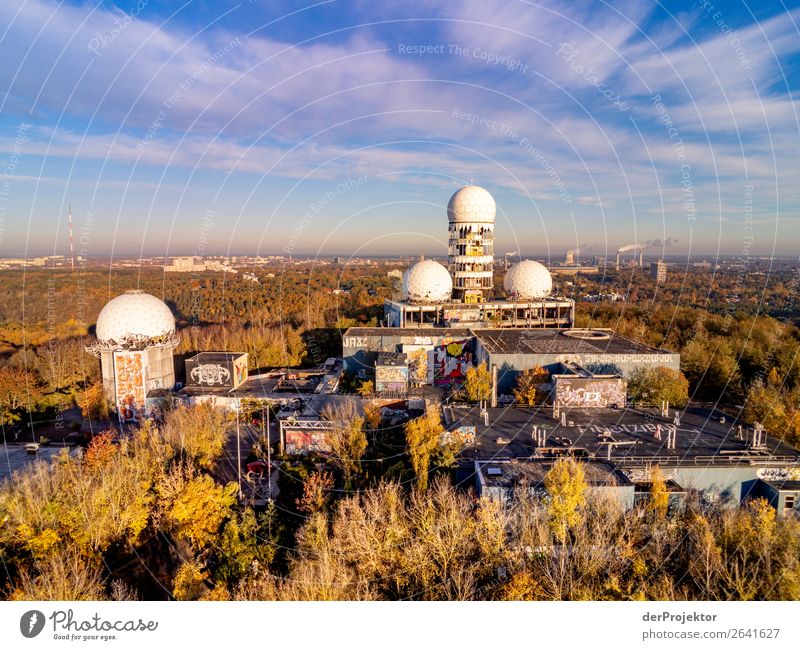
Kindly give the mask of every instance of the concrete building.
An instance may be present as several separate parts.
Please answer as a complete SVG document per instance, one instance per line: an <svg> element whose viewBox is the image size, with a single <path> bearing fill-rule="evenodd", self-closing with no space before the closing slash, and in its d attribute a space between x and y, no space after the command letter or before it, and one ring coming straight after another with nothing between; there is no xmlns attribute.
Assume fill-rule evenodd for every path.
<svg viewBox="0 0 800 650"><path fill-rule="evenodd" d="M453 294L456 301L468 303L481 303L490 299L493 287L495 201L489 192L479 186L469 185L460 189L450 198L447 209L449 225L448 252L448 269L453 278Z"/></svg>
<svg viewBox="0 0 800 650"><path fill-rule="evenodd" d="M100 358L104 397L113 405L121 421L141 421L147 414L147 397L150 392L166 389L171 390L175 383L174 361L173 356L179 340L176 334L175 320L168 306L156 297L138 290L130 290L108 302L100 312L95 329L96 341L85 349Z"/></svg>
<svg viewBox="0 0 800 650"><path fill-rule="evenodd" d="M511 393L519 372L540 366L551 372L563 372L564 364L572 363L594 374L617 375L626 379L635 368L664 366L679 370L680 354L648 347L616 334L612 330L506 329L416 328L355 328L347 329L343 338L343 359L346 373L373 376L378 353L401 352L411 357L421 351L426 363L426 384L448 388L462 384L469 366L486 362L493 373L496 396Z"/></svg>
<svg viewBox="0 0 800 650"><path fill-rule="evenodd" d="M544 483L545 477L557 460L553 458L513 459L479 460L474 461L475 481L475 489L477 496L499 501L505 504L511 503L519 490L525 490L536 496L546 497L547 493ZM623 509L630 509L634 506L635 490L634 483L612 464L601 460L591 460L583 463L584 475L589 493L596 496L609 498Z"/></svg>
<svg viewBox="0 0 800 650"><path fill-rule="evenodd" d="M171 264L164 266L164 272L189 273L194 273L208 271L216 271L232 273L238 273L238 271L229 265L227 260L222 261L218 260L210 260L198 261L198 259L193 257L175 257L171 259Z"/></svg>
<svg viewBox="0 0 800 650"><path fill-rule="evenodd" d="M667 268L666 263L662 260L658 260L658 261L650 264L650 275L653 280L658 284L662 284L666 282Z"/></svg>
<svg viewBox="0 0 800 650"><path fill-rule="evenodd" d="M674 504L690 491L698 491L707 502L733 506L753 497L763 497L772 503L781 517L796 513L800 496L800 451L772 437L764 436L755 445L753 436L745 428L740 435L736 421L723 423L708 409L694 407L664 416L656 410L564 408L555 418L551 409L534 408L490 409L486 419L477 408L445 407L446 429L455 431L467 428L474 432L474 443L463 450L460 472L461 481L475 486L478 491L502 498L521 477L527 477L528 485L538 485L535 479L545 466L560 457L570 457L585 463L590 472L590 485L608 485L618 490L617 499L627 506L633 504L633 494L622 488L628 483L632 484L640 499L646 497L653 467L658 465L670 489Z"/></svg>
<svg viewBox="0 0 800 650"><path fill-rule="evenodd" d="M433 260L423 260L411 266L403 276L403 297L399 300L386 300L384 304L384 324L389 327L410 328L436 327L453 328L507 327L570 327L574 322L574 300L552 295L552 280L546 268L538 262L523 259L506 271L504 282L505 299L492 299L494 280L494 223L496 206L491 194L482 188L470 185L457 191L448 202L448 265L446 269Z"/></svg>

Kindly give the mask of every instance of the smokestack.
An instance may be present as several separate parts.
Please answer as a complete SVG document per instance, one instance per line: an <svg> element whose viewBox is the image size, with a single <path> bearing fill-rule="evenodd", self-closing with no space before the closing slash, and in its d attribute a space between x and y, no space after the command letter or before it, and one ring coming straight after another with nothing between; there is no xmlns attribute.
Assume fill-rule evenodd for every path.
<svg viewBox="0 0 800 650"><path fill-rule="evenodd" d="M615 270L619 271L620 269L620 254L621 253L617 252L615 266Z"/></svg>

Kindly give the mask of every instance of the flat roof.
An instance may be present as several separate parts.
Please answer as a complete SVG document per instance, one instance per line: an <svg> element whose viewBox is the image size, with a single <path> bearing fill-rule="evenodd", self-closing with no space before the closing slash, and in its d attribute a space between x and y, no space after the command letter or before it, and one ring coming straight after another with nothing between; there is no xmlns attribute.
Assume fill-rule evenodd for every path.
<svg viewBox="0 0 800 650"><path fill-rule="evenodd" d="M769 485L777 490L782 491L800 491L800 480L787 480L783 481L777 480L766 480L765 482Z"/></svg>
<svg viewBox="0 0 800 650"><path fill-rule="evenodd" d="M486 485L494 487L513 487L523 482L532 487L543 486L546 475L556 463L556 459L515 459L507 461L486 461L478 463L482 479ZM619 487L632 484L627 478L609 462L596 460L581 463L586 483L590 486L602 486Z"/></svg>
<svg viewBox="0 0 800 650"><path fill-rule="evenodd" d="M421 337L457 337L462 338L472 335L468 328L444 328L424 327L420 328L380 327L351 327L346 330L344 336L363 336L412 337L418 336Z"/></svg>
<svg viewBox="0 0 800 650"><path fill-rule="evenodd" d="M407 363L407 356L405 353L389 352L379 352L376 362L376 366L405 366Z"/></svg>
<svg viewBox="0 0 800 650"><path fill-rule="evenodd" d="M769 436L763 449L750 449L747 440L737 440L736 421L723 425L708 415L708 409L692 407L684 411L677 429L675 449L667 449L667 429L674 425L672 418L662 418L655 410L611 409L564 409L566 424L552 418L552 410L522 407L490 408L488 428L477 408L458 408L445 406L445 420L448 431L464 426L475 427L475 443L462 452L463 459L480 460L506 459L548 455L573 455L578 457L607 459L610 445L612 463L634 466L654 462L666 465L707 464L766 463L778 459L785 463L800 463L800 450ZM545 445L539 449L532 434L534 426L545 431ZM661 439L654 437L660 425Z"/></svg>
<svg viewBox="0 0 800 650"><path fill-rule="evenodd" d="M368 337L384 336L389 337L451 337L455 338L476 337L490 354L657 354L670 355L675 353L667 350L654 348L634 341L607 329L594 329L534 328L528 329L504 328L450 328L350 327L343 336Z"/></svg>
<svg viewBox="0 0 800 650"><path fill-rule="evenodd" d="M505 328L501 329L478 329L473 333L490 354L577 354L674 354L669 351L655 348L636 342L607 329L518 329Z"/></svg>
<svg viewBox="0 0 800 650"><path fill-rule="evenodd" d="M228 361L232 361L248 353L244 352L235 352L213 351L204 351L198 353L195 355L186 359L187 361L191 360L195 360L199 362L210 363Z"/></svg>
<svg viewBox="0 0 800 650"><path fill-rule="evenodd" d="M13 444L7 443L0 450L0 483L12 477L15 473L20 472L38 462L51 462L65 450L70 456L75 457L83 452L80 447L63 445L41 446L35 454L29 454L25 448L25 444Z"/></svg>

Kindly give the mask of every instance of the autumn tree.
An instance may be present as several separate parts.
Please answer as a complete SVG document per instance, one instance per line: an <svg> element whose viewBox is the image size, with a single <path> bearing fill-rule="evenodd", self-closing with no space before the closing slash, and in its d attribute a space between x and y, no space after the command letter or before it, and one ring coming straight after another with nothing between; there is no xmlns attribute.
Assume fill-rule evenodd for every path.
<svg viewBox="0 0 800 650"><path fill-rule="evenodd" d="M370 401L364 403L364 414L367 427L374 431L380 426L382 419L382 413L381 415L382 408L379 402Z"/></svg>
<svg viewBox="0 0 800 650"><path fill-rule="evenodd" d="M791 435L791 422L786 410L783 397L776 387L757 380L748 389L744 412L744 420L751 424L758 422L762 424L768 432L778 437L784 437L787 433Z"/></svg>
<svg viewBox="0 0 800 650"><path fill-rule="evenodd" d="M583 468L581 464L572 459L563 458L556 461L546 475L544 482L549 498L548 509L549 526L560 543L565 543L569 531L581 521L583 507L585 503L587 486L585 481Z"/></svg>
<svg viewBox="0 0 800 650"><path fill-rule="evenodd" d="M543 403L547 396L547 392L543 390L540 386L549 382L549 373L540 366L523 371L517 375L517 381L516 386L513 390L513 394L517 403L528 406L535 406Z"/></svg>
<svg viewBox="0 0 800 650"><path fill-rule="evenodd" d="M0 420L6 425L18 422L22 411L34 411L43 398L43 388L40 380L36 372L8 366L0 366Z"/></svg>
<svg viewBox="0 0 800 650"><path fill-rule="evenodd" d="M424 492L427 488L431 459L440 444L444 430L442 426L440 414L436 407L428 405L424 414L406 423L405 428L406 443L412 466L417 477L417 488Z"/></svg>
<svg viewBox="0 0 800 650"><path fill-rule="evenodd" d="M302 497L296 500L297 506L299 511L307 514L311 514L324 511L330 498L330 493L334 486L333 477L330 472L322 471L316 471L310 475L304 484Z"/></svg>
<svg viewBox="0 0 800 650"><path fill-rule="evenodd" d="M159 499L160 518L166 528L174 533L177 538L186 540L196 549L201 549L215 542L217 534L222 524L233 516L232 508L236 502L237 485L233 483L223 486L215 482L210 476L198 473L191 465L179 464L170 469L162 478L157 486L157 492Z"/></svg>
<svg viewBox="0 0 800 650"><path fill-rule="evenodd" d="M464 386L467 399L472 402L488 401L491 397L491 372L485 362L476 366L471 366L467 371Z"/></svg>
<svg viewBox="0 0 800 650"><path fill-rule="evenodd" d="M669 492L660 466L656 465L650 470L649 502L648 500L647 510L652 513L657 520L663 520L667 515L669 503Z"/></svg>
<svg viewBox="0 0 800 650"><path fill-rule="evenodd" d="M102 381L95 381L88 384L81 393L78 401L83 416L91 420L97 420L107 418L109 414L109 406L104 394L103 389Z"/></svg>
<svg viewBox="0 0 800 650"><path fill-rule="evenodd" d="M357 389L358 394L364 397L372 395L375 393L375 386L374 381L370 380L366 380L361 382Z"/></svg>
<svg viewBox="0 0 800 650"><path fill-rule="evenodd" d="M663 400L677 407L682 407L687 404L689 383L683 373L664 366L660 366L653 368L639 368L633 371L628 383L628 390L634 401L641 401L658 406Z"/></svg>
<svg viewBox="0 0 800 650"><path fill-rule="evenodd" d="M226 415L220 410L205 404L190 407L180 406L167 414L164 425L160 428L163 438L175 451L194 461L203 469L211 469L222 454L225 442L229 434L230 423Z"/></svg>
<svg viewBox="0 0 800 650"><path fill-rule="evenodd" d="M364 417L358 413L355 401L349 399L334 405L328 404L323 410L322 417L331 424L332 428L326 431L326 436L332 461L342 472L345 490L352 490L353 478L361 473L361 460L367 448L367 439L364 430Z"/></svg>
<svg viewBox="0 0 800 650"><path fill-rule="evenodd" d="M46 558L37 562L34 567L23 569L10 595L10 600L63 601L93 601L106 599L104 585L101 572L96 563L70 550L64 550L59 553L50 555Z"/></svg>

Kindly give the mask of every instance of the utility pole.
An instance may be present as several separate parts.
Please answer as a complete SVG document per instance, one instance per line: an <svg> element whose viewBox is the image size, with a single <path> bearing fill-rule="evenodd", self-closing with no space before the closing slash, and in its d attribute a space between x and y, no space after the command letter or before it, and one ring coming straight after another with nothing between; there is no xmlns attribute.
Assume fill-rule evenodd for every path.
<svg viewBox="0 0 800 650"><path fill-rule="evenodd" d="M240 432L240 405L237 405L236 412L236 423L237 445L237 466L238 488L238 497L241 502L243 496L242 487L241 464L241 455Z"/></svg>
<svg viewBox="0 0 800 650"><path fill-rule="evenodd" d="M269 435L269 427L265 417L265 410L262 405L262 416L261 420L262 430L262 438L266 436L267 454L268 487L268 498L271 502L272 495L271 488L271 447Z"/></svg>

